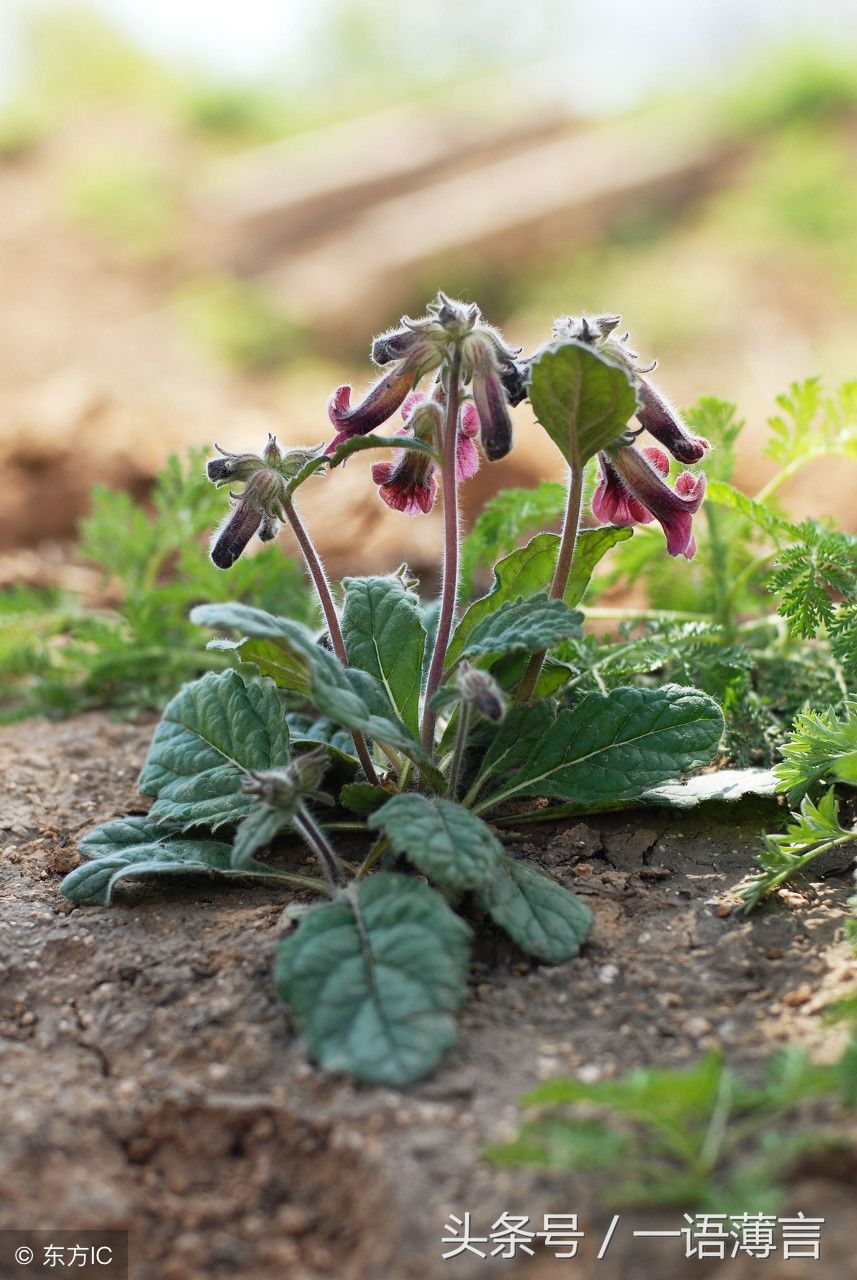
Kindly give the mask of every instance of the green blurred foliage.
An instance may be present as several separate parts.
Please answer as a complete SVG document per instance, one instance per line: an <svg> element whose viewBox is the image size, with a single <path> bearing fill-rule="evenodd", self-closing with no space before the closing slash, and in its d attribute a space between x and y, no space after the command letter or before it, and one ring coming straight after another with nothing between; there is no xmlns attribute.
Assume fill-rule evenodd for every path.
<svg viewBox="0 0 857 1280"><path fill-rule="evenodd" d="M262 286L224 274L212 274L188 280L174 295L173 302L178 317L192 339L203 349L233 369L251 373L266 372L293 362L304 350L301 329L297 323Z"/></svg>
<svg viewBox="0 0 857 1280"><path fill-rule="evenodd" d="M180 232L180 212L177 198L163 172L156 167L128 157L113 155L85 165L71 172L65 180L64 201L72 217L88 231L102 238L130 257L141 259L157 258L175 246Z"/></svg>

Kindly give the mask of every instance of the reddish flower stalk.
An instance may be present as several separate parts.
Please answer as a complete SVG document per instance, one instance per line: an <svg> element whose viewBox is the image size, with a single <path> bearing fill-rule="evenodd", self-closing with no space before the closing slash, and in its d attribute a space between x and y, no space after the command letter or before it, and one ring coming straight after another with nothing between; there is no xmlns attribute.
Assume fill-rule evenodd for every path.
<svg viewBox="0 0 857 1280"><path fill-rule="evenodd" d="M457 455L458 421L460 400L461 349L456 343L449 364L449 384L442 451L442 497L444 517L444 550L440 613L434 649L427 679L421 740L424 750L429 753L433 752L436 713L429 704L440 685L457 602L459 566L459 522L457 480Z"/></svg>

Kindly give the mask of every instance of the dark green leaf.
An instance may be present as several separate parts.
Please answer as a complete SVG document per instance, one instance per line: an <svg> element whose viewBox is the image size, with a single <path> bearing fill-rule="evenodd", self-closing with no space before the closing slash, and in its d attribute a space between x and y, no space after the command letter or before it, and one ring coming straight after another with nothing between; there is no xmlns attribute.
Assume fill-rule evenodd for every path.
<svg viewBox="0 0 857 1280"><path fill-rule="evenodd" d="M444 888L455 890L478 888L487 884L493 877L503 852L501 843L480 818L452 800L409 792L390 798L367 822L372 829L383 829L395 851L406 855L414 865Z"/></svg>
<svg viewBox="0 0 857 1280"><path fill-rule="evenodd" d="M123 879L182 874L212 874L229 877L242 876L322 891L325 887L319 880L279 870L251 860L238 871L231 864L230 844L218 841L185 837L158 827L148 818L129 817L114 820L97 828L81 840L80 851L85 861L62 880L61 892L74 903L109 905L116 885Z"/></svg>
<svg viewBox="0 0 857 1280"><path fill-rule="evenodd" d="M347 1071L357 1078L380 1084L403 1085L427 1075L456 1040L455 1014L465 999L470 930L450 909L440 894L413 878L380 872L354 886L335 901L306 914L295 935L280 945L276 969L277 990L289 1007L305 1039L310 1056L328 1071Z"/></svg>
<svg viewBox="0 0 857 1280"><path fill-rule="evenodd" d="M157 797L149 815L154 822L176 824L184 828L203 824L213 829L242 819L254 802L241 791L245 770L265 770L286 764L289 757L289 736L280 699L272 681L247 682L235 671L230 670L217 674L211 673L183 687L167 706L152 743L139 783L142 793Z"/></svg>
<svg viewBox="0 0 857 1280"><path fill-rule="evenodd" d="M383 687L405 725L414 736L418 736L421 676L426 637L418 598L406 588L399 576L344 578L345 599L342 617L342 631L349 663L373 676Z"/></svg>
<svg viewBox="0 0 857 1280"><path fill-rule="evenodd" d="M529 395L536 417L572 467L581 467L600 450L615 442L624 431L636 407L636 393L630 374L585 343L572 340L550 347L535 359L532 366Z"/></svg>
<svg viewBox="0 0 857 1280"><path fill-rule="evenodd" d="M352 811L360 815L372 813L390 798L390 792L384 788L364 783L349 783L342 787L339 796L340 804Z"/></svg>
<svg viewBox="0 0 857 1280"><path fill-rule="evenodd" d="M505 603L475 626L464 644L462 656L467 657L516 653L531 653L551 648L563 640L581 634L582 614L572 610L561 600L549 600L544 593L525 599Z"/></svg>
<svg viewBox="0 0 857 1280"><path fill-rule="evenodd" d="M232 866L238 868L248 866L257 850L268 847L282 829L290 824L290 815L282 810L265 804L257 804L238 825L232 850Z"/></svg>
<svg viewBox="0 0 857 1280"><path fill-rule="evenodd" d="M309 684L311 699L321 712L341 725L364 732L370 738L401 750L425 770L426 764L424 753L397 717L384 690L368 672L342 666L335 656L317 644L311 631L301 624L244 605L199 606L192 611L192 620L199 625L220 629L233 629L252 637L273 641L291 661L301 663Z"/></svg>
<svg viewBox="0 0 857 1280"><path fill-rule="evenodd" d="M553 577L560 540L555 533L543 533L535 536L525 547L519 548L498 562L494 571L494 584L489 592L469 606L456 627L447 654L447 667L451 668L462 656L471 633L500 607L508 602L531 597L547 590ZM567 606L574 607L582 597L595 566L607 550L618 542L631 537L633 530L624 528L603 527L579 532L573 563L564 601Z"/></svg>
<svg viewBox="0 0 857 1280"><path fill-rule="evenodd" d="M525 862L513 859L501 852L494 879L478 893L477 901L496 923L503 928L523 951L547 963L555 964L576 956L587 936L592 923L592 914L587 906L575 895Z"/></svg>
<svg viewBox="0 0 857 1280"><path fill-rule="evenodd" d="M710 760L716 752L723 727L722 713L712 699L699 691L669 684L659 689L617 688L607 695L591 693L576 706L557 712L546 702L511 708L485 757L479 779L470 796L477 794L489 777L510 775L494 795L476 807L478 813L517 796L550 796L567 801L567 812L612 805L635 797Z"/></svg>

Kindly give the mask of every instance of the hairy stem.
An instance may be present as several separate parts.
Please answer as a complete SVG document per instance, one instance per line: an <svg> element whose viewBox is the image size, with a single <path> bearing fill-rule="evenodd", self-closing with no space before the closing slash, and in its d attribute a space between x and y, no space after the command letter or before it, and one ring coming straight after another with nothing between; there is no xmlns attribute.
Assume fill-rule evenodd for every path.
<svg viewBox="0 0 857 1280"><path fill-rule="evenodd" d="M326 836L302 801L298 801L292 821L295 829L316 856L327 878L333 892L339 891L345 881L344 873L338 857Z"/></svg>
<svg viewBox="0 0 857 1280"><path fill-rule="evenodd" d="M567 500L562 535L553 579L549 593L550 599L563 599L567 587L577 541L583 496L583 469L575 455L569 472ZM539 679L546 655L546 649L532 655L522 678L515 701L522 702L531 697Z"/></svg>
<svg viewBox="0 0 857 1280"><path fill-rule="evenodd" d="M441 603L438 625L425 693L425 705L421 739L424 750L431 755L433 751L436 713L429 704L440 684L457 602L459 563L459 524L457 478L457 440L460 391L461 353L456 344L450 361L446 416L442 446L442 496L444 519L444 546Z"/></svg>
<svg viewBox="0 0 857 1280"><path fill-rule="evenodd" d="M457 796L460 769L469 733L471 714L470 704L464 700L459 706L459 717L452 761L450 767L448 789L448 797L454 800Z"/></svg>
<svg viewBox="0 0 857 1280"><path fill-rule="evenodd" d="M309 574L312 580L327 627L334 653L344 666L348 665L344 641L330 585L321 559L306 528L301 520L291 499L287 499L283 505L285 514L300 548ZM379 779L371 759L365 737L357 730L351 730L352 737L357 755L368 782L373 785L379 785Z"/></svg>

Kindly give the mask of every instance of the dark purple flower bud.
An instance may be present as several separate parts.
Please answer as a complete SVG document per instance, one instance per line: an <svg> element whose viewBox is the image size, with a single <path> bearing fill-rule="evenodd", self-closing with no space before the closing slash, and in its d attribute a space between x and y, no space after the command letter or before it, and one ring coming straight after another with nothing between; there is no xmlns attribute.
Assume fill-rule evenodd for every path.
<svg viewBox="0 0 857 1280"><path fill-rule="evenodd" d="M232 453L215 444L215 448L221 453L222 457L209 460L206 465L207 478L218 486L230 482L244 482L265 465L263 459L253 453Z"/></svg>
<svg viewBox="0 0 857 1280"><path fill-rule="evenodd" d="M280 529L280 522L276 517L266 516L264 515L258 531L259 540L263 542L269 542L275 540L279 533Z"/></svg>
<svg viewBox="0 0 857 1280"><path fill-rule="evenodd" d="M530 370L528 361L513 361L501 367L499 375L508 403L513 406L520 404L526 397L528 393L528 383Z"/></svg>
<svg viewBox="0 0 857 1280"><path fill-rule="evenodd" d="M513 431L504 390L492 349L486 341L474 343L471 355L473 369L472 390L473 398L479 418L481 442L486 458L490 461L500 460L511 450Z"/></svg>
<svg viewBox="0 0 857 1280"><path fill-rule="evenodd" d="M240 501L216 535L211 550L211 558L216 567L224 570L230 568L239 558L260 526L263 518L262 513L246 501Z"/></svg>
<svg viewBox="0 0 857 1280"><path fill-rule="evenodd" d="M420 334L414 328L402 327L380 335L373 340L371 351L371 358L377 365L384 365L396 360L401 360L408 356L417 344L422 340Z"/></svg>
<svg viewBox="0 0 857 1280"><path fill-rule="evenodd" d="M678 413L647 379L637 375L637 385L640 402L636 415L639 422L647 430L680 461L688 464L698 462L710 447L708 440L691 435L684 426Z"/></svg>
<svg viewBox="0 0 857 1280"><path fill-rule="evenodd" d="M422 339L408 352L406 357L381 377L370 389L359 404L353 407L350 402L351 386L338 387L328 403L328 414L337 434L326 451L330 454L338 444L356 435L365 435L386 421L401 405L423 375L441 362L442 355L436 344Z"/></svg>

